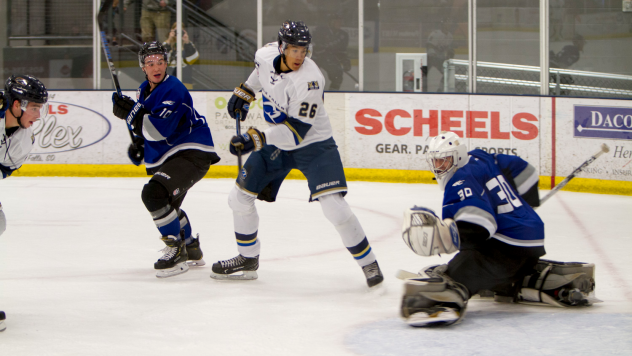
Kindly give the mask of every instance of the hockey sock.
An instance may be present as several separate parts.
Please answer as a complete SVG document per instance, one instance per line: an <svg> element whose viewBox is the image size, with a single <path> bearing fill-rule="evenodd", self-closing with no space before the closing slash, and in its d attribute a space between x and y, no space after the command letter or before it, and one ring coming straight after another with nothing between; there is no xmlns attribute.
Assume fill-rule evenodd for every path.
<svg viewBox="0 0 632 356"><path fill-rule="evenodd" d="M193 242L192 231L191 225L188 219L188 217L184 210L180 209L179 210L179 216L180 230L184 230L184 234L185 244L189 244Z"/></svg>
<svg viewBox="0 0 632 356"><path fill-rule="evenodd" d="M372 251L371 247L360 223L356 216L351 210L348 204L340 194L331 194L319 198L324 215L334 226L338 232L342 240L344 245L352 255L358 264L362 267L374 262L376 258Z"/></svg>
<svg viewBox="0 0 632 356"><path fill-rule="evenodd" d="M257 237L258 230L259 218L254 202L256 197L248 195L244 193L235 187L230 193L228 201L229 205L233 211L233 215L235 234L239 253L246 257L254 257L259 255L260 249L260 243Z"/></svg>
<svg viewBox="0 0 632 356"><path fill-rule="evenodd" d="M172 235L179 239L180 237L180 223L177 210L169 204L167 190L160 184L154 181L151 181L144 186L141 197L155 224L162 236L167 236Z"/></svg>

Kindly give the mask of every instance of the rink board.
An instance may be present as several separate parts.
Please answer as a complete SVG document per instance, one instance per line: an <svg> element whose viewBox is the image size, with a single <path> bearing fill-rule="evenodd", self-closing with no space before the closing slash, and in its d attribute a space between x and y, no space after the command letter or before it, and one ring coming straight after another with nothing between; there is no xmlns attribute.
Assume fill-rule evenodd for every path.
<svg viewBox="0 0 632 356"><path fill-rule="evenodd" d="M335 138L350 180L358 180L417 183L430 181L429 167L425 159L430 138L445 130L458 132L470 149L480 148L489 152L517 155L530 162L540 171L542 189L550 188L553 180L559 182L598 150L604 142L611 150L592 164L564 189L571 190L632 195L632 100L622 100L453 94L369 93L326 93L325 108L329 113ZM50 97L50 115L35 124L35 146L25 166L14 174L28 176L144 176L144 169L131 165L126 154L129 138L125 123L112 114L111 92L102 91L52 91ZM207 121L211 129L216 149L222 160L209 171L208 177L236 177L236 158L228 153L228 142L235 133L235 122L227 115L226 106L232 92L226 91L192 92L195 108ZM267 127L263 115L260 93L241 128L256 127L262 129ZM294 172L290 178L302 178L301 172ZM123 94L135 97L136 91L128 91Z"/></svg>

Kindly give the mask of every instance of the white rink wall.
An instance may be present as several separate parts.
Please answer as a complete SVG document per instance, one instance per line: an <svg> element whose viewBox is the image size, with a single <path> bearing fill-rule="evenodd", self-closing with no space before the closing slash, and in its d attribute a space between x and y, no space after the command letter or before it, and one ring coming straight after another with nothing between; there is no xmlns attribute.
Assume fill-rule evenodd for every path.
<svg viewBox="0 0 632 356"><path fill-rule="evenodd" d="M345 168L409 170L429 170L424 158L429 138L444 130L452 130L463 136L470 149L481 148L491 152L513 154L524 158L539 169L540 175L564 177L599 150L602 143L607 143L611 150L582 173L583 178L628 182L632 182L632 100L621 100L451 94L365 93L325 93L325 107L329 114ZM126 154L129 138L124 122L112 114L111 91L52 91L50 97L50 115L34 125L36 145L28 162L42 164L129 164ZM205 117L212 131L216 149L222 158L220 165L236 165L236 159L229 154L227 145L231 136L235 133L235 122L227 115L226 104L232 93L228 91L212 92L192 92L196 110ZM260 94L242 127L266 128ZM130 91L123 93L134 98L137 93Z"/></svg>

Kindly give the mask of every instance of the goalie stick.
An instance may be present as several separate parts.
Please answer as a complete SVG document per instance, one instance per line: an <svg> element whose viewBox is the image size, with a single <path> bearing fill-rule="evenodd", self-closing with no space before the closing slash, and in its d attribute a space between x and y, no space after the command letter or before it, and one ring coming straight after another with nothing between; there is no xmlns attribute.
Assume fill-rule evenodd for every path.
<svg viewBox="0 0 632 356"><path fill-rule="evenodd" d="M598 152L592 156L581 165L577 168L559 184L552 189L547 195L540 200L540 206L549 199L566 185L575 177L575 175L579 173L593 162L600 156L604 153L609 152L609 147L604 143L601 147L599 152Z"/></svg>
<svg viewBox="0 0 632 356"><path fill-rule="evenodd" d="M96 19L99 30L101 40L102 48L104 52L106 58L113 83L115 90L120 97L122 97L122 93L118 79L118 75L114 66L105 31L103 29L104 22L108 11L112 6L113 0L104 0L102 3ZM128 130L132 143L134 143L134 136L131 131Z"/></svg>

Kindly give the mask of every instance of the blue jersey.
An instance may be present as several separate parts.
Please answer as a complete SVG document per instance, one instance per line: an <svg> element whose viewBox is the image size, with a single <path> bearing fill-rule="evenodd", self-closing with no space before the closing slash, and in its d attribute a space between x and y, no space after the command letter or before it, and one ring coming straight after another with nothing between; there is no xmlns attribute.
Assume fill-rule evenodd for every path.
<svg viewBox="0 0 632 356"><path fill-rule="evenodd" d="M514 180L522 182L526 180L517 177L526 175L528 163L516 156L500 155L492 155L478 149L469 152L470 157L467 164L458 169L446 185L442 213L444 219L449 218L482 226L489 232L491 239L495 239L502 243L506 250L518 255L529 256L544 256L544 224L535 212L516 191L507 180L502 172L511 172Z"/></svg>
<svg viewBox="0 0 632 356"><path fill-rule="evenodd" d="M167 158L180 151L193 149L208 152L215 152L211 132L207 124L205 117L200 115L193 107L192 97L186 88L177 78L167 75L164 81L160 84L150 93L148 80L142 83L137 92L137 99L149 113L144 116L142 131L145 142L145 164L147 169L160 166Z"/></svg>

